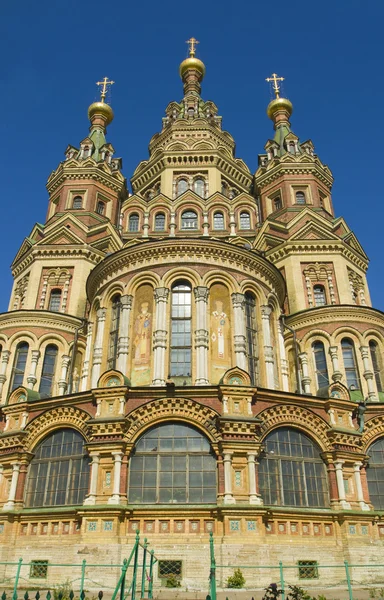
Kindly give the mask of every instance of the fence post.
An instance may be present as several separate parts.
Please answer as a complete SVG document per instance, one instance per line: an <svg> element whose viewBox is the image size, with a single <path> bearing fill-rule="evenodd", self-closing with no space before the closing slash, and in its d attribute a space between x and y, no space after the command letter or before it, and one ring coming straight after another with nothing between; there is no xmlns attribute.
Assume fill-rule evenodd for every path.
<svg viewBox="0 0 384 600"><path fill-rule="evenodd" d="M13 591L12 600L17 600L17 591L18 583L20 575L21 568L23 559L21 558L19 558L16 574L14 587Z"/></svg>
<svg viewBox="0 0 384 600"><path fill-rule="evenodd" d="M153 575L154 555L154 550L150 550L150 556L149 575L149 579L148 594L148 598L151 600L153 596Z"/></svg>
<svg viewBox="0 0 384 600"><path fill-rule="evenodd" d="M210 573L209 577L210 581L210 596L211 600L216 600L216 566L214 552L214 546L213 533L211 530L210 535Z"/></svg>
<svg viewBox="0 0 384 600"><path fill-rule="evenodd" d="M83 559L82 563L81 576L80 591L80 595L81 595L84 589L85 573L86 563L86 559Z"/></svg>
<svg viewBox="0 0 384 600"><path fill-rule="evenodd" d="M133 575L132 579L131 600L135 600L136 586L138 563L139 542L140 538L139 534L139 530L137 530L136 533L135 547L134 554Z"/></svg>
<svg viewBox="0 0 384 600"><path fill-rule="evenodd" d="M141 589L141 598L145 598L145 588L146 568L146 559L147 549L148 545L147 538L144 538L143 554L142 567Z"/></svg>
<svg viewBox="0 0 384 600"><path fill-rule="evenodd" d="M284 581L283 564L281 560L279 563L280 582L280 584L282 592L282 600L285 600L285 586Z"/></svg>
<svg viewBox="0 0 384 600"><path fill-rule="evenodd" d="M123 563L122 572L122 578L120 592L120 600L123 600L124 598L125 586L126 578L126 574L128 567L128 563L127 559L124 559Z"/></svg>
<svg viewBox="0 0 384 600"><path fill-rule="evenodd" d="M346 573L346 577L347 583L348 588L349 600L353 600L353 594L350 576L348 561L346 560L344 560L345 569Z"/></svg>

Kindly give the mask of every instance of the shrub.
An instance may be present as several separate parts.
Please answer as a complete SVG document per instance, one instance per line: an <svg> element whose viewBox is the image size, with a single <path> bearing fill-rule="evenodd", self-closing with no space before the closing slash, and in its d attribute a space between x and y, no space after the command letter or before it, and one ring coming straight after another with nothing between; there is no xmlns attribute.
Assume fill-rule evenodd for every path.
<svg viewBox="0 0 384 600"><path fill-rule="evenodd" d="M245 579L240 569L235 569L234 574L227 579L227 587L230 588L243 588L245 584Z"/></svg>
<svg viewBox="0 0 384 600"><path fill-rule="evenodd" d="M180 587L181 585L180 581L178 580L174 574L170 574L167 578L166 582L165 587L169 588L173 588Z"/></svg>

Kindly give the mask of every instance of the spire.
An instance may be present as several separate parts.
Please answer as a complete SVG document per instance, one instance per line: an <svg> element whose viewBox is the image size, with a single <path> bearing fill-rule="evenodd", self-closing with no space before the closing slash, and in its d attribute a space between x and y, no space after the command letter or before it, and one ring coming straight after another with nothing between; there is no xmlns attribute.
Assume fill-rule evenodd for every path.
<svg viewBox="0 0 384 600"><path fill-rule="evenodd" d="M288 99L280 97L280 82L284 81L284 77L280 77L274 72L271 77L266 78L266 82L272 83L272 88L276 98L270 102L267 108L267 113L269 117L275 123L275 129L281 124L287 124L289 129L289 118L293 111L293 105Z"/></svg>
<svg viewBox="0 0 384 600"><path fill-rule="evenodd" d="M186 42L189 46L189 57L180 64L179 72L184 84L184 94L185 96L190 93L200 95L201 88L200 84L205 74L205 66L202 61L195 57L196 51L196 46L199 42L193 37Z"/></svg>
<svg viewBox="0 0 384 600"><path fill-rule="evenodd" d="M106 132L106 128L112 121L114 117L113 111L110 105L105 102L105 100L107 93L108 87L114 84L116 82L110 80L106 77L101 81L96 82L96 85L101 86L100 93L100 101L94 103L89 106L88 115L91 123L90 130L90 138L94 145L93 159L98 160L99 158L99 151L102 146L106 144L106 140L105 136Z"/></svg>

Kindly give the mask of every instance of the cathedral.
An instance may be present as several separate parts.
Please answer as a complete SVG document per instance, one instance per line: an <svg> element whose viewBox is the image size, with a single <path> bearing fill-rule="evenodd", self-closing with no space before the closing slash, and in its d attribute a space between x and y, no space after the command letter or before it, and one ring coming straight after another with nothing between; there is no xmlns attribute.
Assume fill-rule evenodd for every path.
<svg viewBox="0 0 384 600"><path fill-rule="evenodd" d="M47 178L49 200L45 224L37 223L23 242L12 264L13 285L8 312L0 314L0 562L15 562L21 557L47 567L41 572L30 570L30 581L49 576L49 563L121 562L130 552L137 530L149 540L159 560L154 576L157 587L164 583L168 568L183 587L206 590L209 571L209 537L212 532L220 565L299 565L291 576L299 581L301 564L380 563L384 540L384 314L371 306L366 276L368 259L356 236L333 208L331 170L316 153L311 139L302 142L291 127L292 103L281 94L281 76L267 78L275 97L266 108L272 129L254 172L235 153L235 139L224 129L216 104L200 95L206 66L196 55L196 39L190 39L188 56L179 66L183 89L182 100L169 102L158 133L149 141L149 156L140 161L127 186L121 162L106 134L115 113L107 102L110 80L100 81L101 99L89 106L89 132L77 146L67 145L64 158ZM249 585L256 575L245 573Z"/></svg>

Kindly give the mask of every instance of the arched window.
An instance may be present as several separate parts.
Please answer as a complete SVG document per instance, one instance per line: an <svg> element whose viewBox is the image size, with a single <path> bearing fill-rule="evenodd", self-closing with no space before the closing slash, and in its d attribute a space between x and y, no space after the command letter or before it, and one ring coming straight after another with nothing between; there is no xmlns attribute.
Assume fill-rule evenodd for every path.
<svg viewBox="0 0 384 600"><path fill-rule="evenodd" d="M158 231L164 231L165 229L165 214L163 213L157 213L155 216L155 230Z"/></svg>
<svg viewBox="0 0 384 600"><path fill-rule="evenodd" d="M121 296L118 294L112 298L112 306L110 326L109 336L108 351L108 355L107 364L109 369L116 369L117 349L119 334L120 315L121 309Z"/></svg>
<svg viewBox="0 0 384 600"><path fill-rule="evenodd" d="M172 287L171 300L171 330L170 353L170 376L173 378L191 378L191 357L192 349L191 326L191 287L189 283L185 282L179 282Z"/></svg>
<svg viewBox="0 0 384 600"><path fill-rule="evenodd" d="M24 376L26 365L29 348L28 343L22 342L17 345L16 351L11 381L10 386L10 392L11 392L23 384Z"/></svg>
<svg viewBox="0 0 384 600"><path fill-rule="evenodd" d="M315 306L325 306L326 304L326 299L325 290L323 285L314 285L313 290L314 302Z"/></svg>
<svg viewBox="0 0 384 600"><path fill-rule="evenodd" d="M329 379L325 352L324 345L321 341L315 341L312 345L314 355L315 367L318 388L329 386Z"/></svg>
<svg viewBox="0 0 384 600"><path fill-rule="evenodd" d="M213 218L213 226L214 230L224 230L224 216L222 212L215 212Z"/></svg>
<svg viewBox="0 0 384 600"><path fill-rule="evenodd" d="M104 215L105 211L105 203L102 201L98 201L97 204L96 208L96 212L101 215Z"/></svg>
<svg viewBox="0 0 384 600"><path fill-rule="evenodd" d="M293 154L295 154L295 144L292 140L290 143L289 141L288 147L288 151Z"/></svg>
<svg viewBox="0 0 384 600"><path fill-rule="evenodd" d="M53 289L50 294L49 305L48 310L55 312L60 312L61 304L62 290L60 289Z"/></svg>
<svg viewBox="0 0 384 600"><path fill-rule="evenodd" d="M248 371L253 385L256 385L258 380L258 356L257 333L256 302L255 296L250 292L245 292L245 306L246 328L247 357L248 361Z"/></svg>
<svg viewBox="0 0 384 600"><path fill-rule="evenodd" d="M188 181L185 179L179 179L177 183L177 196L181 195L182 194L188 189Z"/></svg>
<svg viewBox="0 0 384 600"><path fill-rule="evenodd" d="M371 358L374 374L378 392L383 392L382 377L381 373L382 369L382 363L381 359L380 352L377 342L372 339L369 343Z"/></svg>
<svg viewBox="0 0 384 600"><path fill-rule="evenodd" d="M347 385L349 389L352 385L356 389L360 389L360 384L356 361L355 351L353 341L348 338L344 338L341 342L342 352Z"/></svg>
<svg viewBox="0 0 384 600"><path fill-rule="evenodd" d="M297 191L296 194L296 204L303 205L306 203L305 196L304 192L301 191Z"/></svg>
<svg viewBox="0 0 384 600"><path fill-rule="evenodd" d="M54 379L58 350L57 346L51 344L46 347L43 364L40 382L39 391L41 398L50 397L52 394L52 390Z"/></svg>
<svg viewBox="0 0 384 600"><path fill-rule="evenodd" d="M78 209L82 209L83 200L81 196L75 196L73 199L73 209L78 210Z"/></svg>
<svg viewBox="0 0 384 600"><path fill-rule="evenodd" d="M136 214L131 214L129 217L129 227L128 225L129 232L137 232L139 229L139 215L135 213Z"/></svg>
<svg viewBox="0 0 384 600"><path fill-rule="evenodd" d="M384 438L381 438L372 444L369 448L367 452L370 458L367 470L367 476L369 495L374 508L374 510L384 510Z"/></svg>
<svg viewBox="0 0 384 600"><path fill-rule="evenodd" d="M129 503L137 504L172 503L216 503L217 494L216 489L216 460L211 450L209 440L192 426L179 423L167 423L152 428L139 439L130 460Z"/></svg>
<svg viewBox="0 0 384 600"><path fill-rule="evenodd" d="M194 192L203 198L205 197L205 183L204 179L200 178L197 178L194 182Z"/></svg>
<svg viewBox="0 0 384 600"><path fill-rule="evenodd" d="M240 229L244 230L248 230L251 228L250 215L248 212L244 212L244 211L240 213Z"/></svg>
<svg viewBox="0 0 384 600"><path fill-rule="evenodd" d="M73 429L62 429L53 433L43 440L37 447L29 469L25 503L27 507L37 507L67 505L81 505L88 491L88 487L90 467L90 461L86 451L82 435Z"/></svg>
<svg viewBox="0 0 384 600"><path fill-rule="evenodd" d="M197 214L193 211L186 211L182 214L181 219L181 223L182 229L197 229Z"/></svg>
<svg viewBox="0 0 384 600"><path fill-rule="evenodd" d="M278 210L282 208L282 204L281 199L280 197L276 197L274 200L274 210Z"/></svg>
<svg viewBox="0 0 384 600"><path fill-rule="evenodd" d="M320 456L320 450L311 439L298 430L282 427L271 433L265 440L265 456L259 462L260 493L264 501L264 505L314 507L325 507L329 505L326 472L325 466Z"/></svg>

